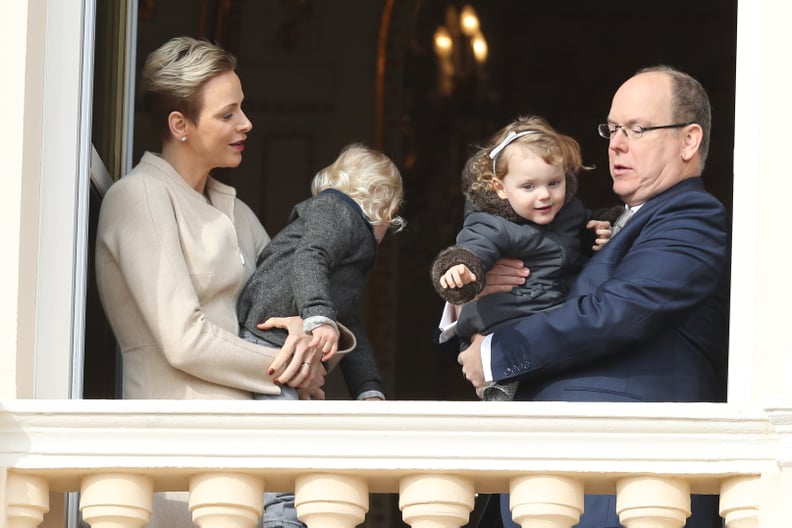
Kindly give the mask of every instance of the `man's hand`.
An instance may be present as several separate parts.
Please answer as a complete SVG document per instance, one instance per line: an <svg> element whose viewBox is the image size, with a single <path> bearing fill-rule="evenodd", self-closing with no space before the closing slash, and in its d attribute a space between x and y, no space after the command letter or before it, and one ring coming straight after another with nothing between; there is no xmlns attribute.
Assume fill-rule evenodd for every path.
<svg viewBox="0 0 792 528"><path fill-rule="evenodd" d="M524 284L526 279L530 274L530 270L525 267L522 260L511 258L503 258L498 260L486 276L486 285L478 297L499 292L510 292L514 286L518 286Z"/></svg>
<svg viewBox="0 0 792 528"><path fill-rule="evenodd" d="M612 228L610 222L599 220L592 220L587 223L586 228L594 231L596 237L594 245L592 247L593 251L599 251L610 239L612 235Z"/></svg>
<svg viewBox="0 0 792 528"><path fill-rule="evenodd" d="M471 346L460 352L457 359L462 368L463 375L473 386L480 398L485 385L485 381L481 356L481 344L484 338L481 334L472 335Z"/></svg>

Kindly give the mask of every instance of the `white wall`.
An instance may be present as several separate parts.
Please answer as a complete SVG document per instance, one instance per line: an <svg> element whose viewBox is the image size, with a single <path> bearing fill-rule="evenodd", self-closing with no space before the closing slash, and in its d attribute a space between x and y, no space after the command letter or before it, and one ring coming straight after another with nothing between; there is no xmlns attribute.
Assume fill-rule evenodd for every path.
<svg viewBox="0 0 792 528"><path fill-rule="evenodd" d="M41 2L19 0L4 6L0 24L0 61L3 65L3 81L0 85L0 100L4 101L3 125L0 129L0 157L3 161L3 191L0 195L0 238L3 242L4 255L0 262L0 372L0 397L28 396L32 391L34 335L34 296L38 232L39 155L41 142L43 65L44 6Z"/></svg>
<svg viewBox="0 0 792 528"><path fill-rule="evenodd" d="M9 174L5 181L5 190L0 196L0 232L6 248L6 258L0 261L0 288L4 293L0 298L0 397L13 397L16 390L16 373L15 353L17 341L18 307L19 261L22 155L22 136L11 131L22 130L24 114L22 105L14 104L6 109L4 120L5 126L0 127L0 155ZM17 53L19 48L10 46L12 42L21 43L24 50L27 12L26 2L16 2L4 11L4 16L0 18L0 56L8 76L6 82L0 84L0 98L5 101L22 101L24 97L25 53Z"/></svg>
<svg viewBox="0 0 792 528"><path fill-rule="evenodd" d="M792 255L788 214L792 192L792 173L789 156L792 119L792 103L790 99L792 75L787 52L792 48L792 36L787 23L792 19L792 4L784 0L752 0L739 2L738 9L737 76L735 112L734 196L730 370L730 402L777 400L792 397L792 351L790 336L792 332L792 279L789 266Z"/></svg>

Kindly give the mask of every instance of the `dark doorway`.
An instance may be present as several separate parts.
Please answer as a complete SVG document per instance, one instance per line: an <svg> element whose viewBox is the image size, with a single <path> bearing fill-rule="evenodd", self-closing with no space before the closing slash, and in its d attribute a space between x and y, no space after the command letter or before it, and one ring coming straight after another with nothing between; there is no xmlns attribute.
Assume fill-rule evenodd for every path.
<svg viewBox="0 0 792 528"><path fill-rule="evenodd" d="M647 4L617 0L603 4L580 0L547 4L517 0L459 2L454 0L347 0L329 3L309 0L206 2L147 2L138 19L137 71L148 53L171 36L186 34L216 40L237 54L254 130L242 167L223 177L237 188L242 199L254 208L271 234L280 230L293 203L309 195L308 184L315 171L329 163L344 144L358 140L382 149L398 163L405 178L407 231L386 239L369 292L367 318L392 399L473 399L472 393L460 377L452 357L442 355L430 341L442 304L433 292L428 279L428 266L437 251L451 243L461 218L460 170L471 147L519 114L539 114L581 143L585 162L598 167L581 178L580 197L592 208L616 203L610 191L605 144L594 128L607 114L612 93L619 84L641 66L665 63L689 72L701 80L711 95L714 117L712 146L704 181L730 209L731 203L736 40L736 0L673 1ZM438 27L450 25L449 10L460 13L465 4L474 8L488 46L487 61L477 66L471 56L460 57L449 89L439 84L440 63L432 44ZM87 367L85 397L112 395L111 375ZM142 114L137 110L133 160L157 144ZM87 350L87 358L110 358L106 351Z"/></svg>
<svg viewBox="0 0 792 528"><path fill-rule="evenodd" d="M416 2L403 23L409 30L403 47L404 82L398 147L406 183L408 230L392 240L398 245L397 332L394 393L400 399L473 399L470 388L461 378L453 357L439 355L428 341L438 321L442 304L430 287L427 268L439 249L452 244L461 218L463 201L459 189L459 175L470 148L519 115L538 114L548 119L553 126L580 141L584 162L597 168L581 176L579 196L591 209L619 203L611 192L607 158L607 143L597 135L596 124L605 120L612 96L619 85L641 67L666 63L694 75L707 88L714 109L712 147L704 177L707 187L731 209L736 39L736 1L602 2L448 1ZM468 56L454 57L451 86L442 86L442 63L431 42L439 27L457 23L465 4L475 8L488 48L487 62L475 64L468 39L456 29L455 51Z"/></svg>

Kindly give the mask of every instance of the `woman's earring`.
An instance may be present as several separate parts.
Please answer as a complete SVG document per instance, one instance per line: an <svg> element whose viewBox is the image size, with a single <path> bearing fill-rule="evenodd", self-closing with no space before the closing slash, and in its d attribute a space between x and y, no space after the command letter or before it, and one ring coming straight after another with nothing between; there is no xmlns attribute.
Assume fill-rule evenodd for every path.
<svg viewBox="0 0 792 528"><path fill-rule="evenodd" d="M187 137L186 135L181 137L181 142L185 142L187 141Z"/></svg>

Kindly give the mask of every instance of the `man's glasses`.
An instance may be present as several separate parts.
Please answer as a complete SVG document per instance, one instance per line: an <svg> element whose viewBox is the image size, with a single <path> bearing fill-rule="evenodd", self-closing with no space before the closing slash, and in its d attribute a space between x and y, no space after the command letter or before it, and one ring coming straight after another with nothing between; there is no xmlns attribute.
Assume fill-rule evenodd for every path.
<svg viewBox="0 0 792 528"><path fill-rule="evenodd" d="M632 139L639 139L647 132L662 129L672 129L685 127L695 123L693 122L644 127L639 125L626 126L608 123L599 124L597 128L600 136L606 139L610 139L620 130L624 133L625 137Z"/></svg>

